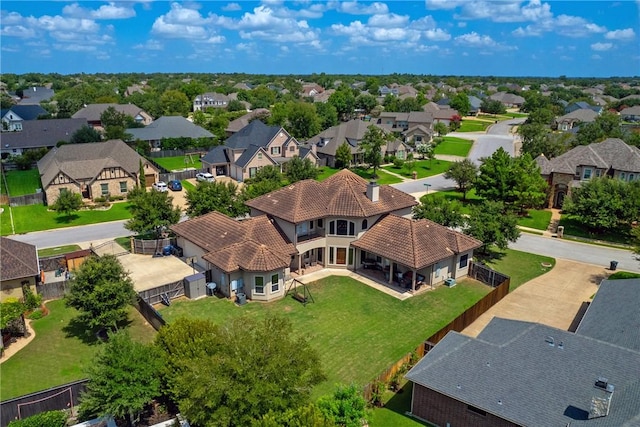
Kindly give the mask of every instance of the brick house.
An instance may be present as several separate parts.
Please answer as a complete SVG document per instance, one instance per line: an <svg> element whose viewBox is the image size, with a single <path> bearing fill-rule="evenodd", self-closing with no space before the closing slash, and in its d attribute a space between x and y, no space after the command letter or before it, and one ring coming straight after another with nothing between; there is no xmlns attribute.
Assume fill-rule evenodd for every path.
<svg viewBox="0 0 640 427"><path fill-rule="evenodd" d="M121 140L111 140L107 142L79 144L68 144L49 151L38 163L41 180L48 204L54 204L61 191L69 191L81 194L83 199L90 200L108 195L124 195L139 184L139 166L142 161L147 187L158 180L159 170Z"/></svg>

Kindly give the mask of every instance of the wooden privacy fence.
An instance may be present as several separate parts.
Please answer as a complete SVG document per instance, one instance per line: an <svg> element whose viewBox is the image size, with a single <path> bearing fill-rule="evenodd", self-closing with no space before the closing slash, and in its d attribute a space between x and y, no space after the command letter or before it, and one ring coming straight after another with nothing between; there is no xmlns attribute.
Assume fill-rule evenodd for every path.
<svg viewBox="0 0 640 427"><path fill-rule="evenodd" d="M501 284L506 280L509 280L509 277L492 269L481 263L470 261L468 276L474 279L493 287L495 287Z"/></svg>
<svg viewBox="0 0 640 427"><path fill-rule="evenodd" d="M42 296L43 300L47 300L56 299L62 298L70 289L70 285L68 281L64 280L62 281L46 283L42 284L42 283L36 285L36 291L38 295Z"/></svg>
<svg viewBox="0 0 640 427"><path fill-rule="evenodd" d="M12 207L21 206L25 206L41 204L45 204L45 194L42 192L36 193L19 196L9 197L8 202Z"/></svg>
<svg viewBox="0 0 640 427"><path fill-rule="evenodd" d="M205 154L214 147L204 148L181 150L166 150L152 151L146 155L147 157L154 158L173 157L189 155L198 156L196 157L200 158L200 156Z"/></svg>
<svg viewBox="0 0 640 427"><path fill-rule="evenodd" d="M462 313L452 321L437 332L428 338L415 349L414 352L407 354L384 371L370 383L366 385L363 390L363 395L367 402L371 400L376 387L378 383L382 383L386 384L399 370L410 362L412 357L416 358L416 362L422 357L451 331L460 332L475 321L479 317L509 293L510 277L494 271L495 275L491 275L491 277L500 277L504 279L501 283L494 287L492 291Z"/></svg>
<svg viewBox="0 0 640 427"><path fill-rule="evenodd" d="M169 238L165 238L163 239L146 240L140 239L134 239L131 246L133 254L153 255L157 253L162 253L162 249L166 246L176 243Z"/></svg>
<svg viewBox="0 0 640 427"><path fill-rule="evenodd" d="M136 308L145 319L157 330L158 330L167 323L162 317L158 311L156 310L149 304L138 294L136 301Z"/></svg>
<svg viewBox="0 0 640 427"><path fill-rule="evenodd" d="M36 414L47 411L70 409L78 405L78 401L80 393L85 390L88 380L84 379L41 391L0 402L0 426L5 427L12 421L16 419L23 419Z"/></svg>
<svg viewBox="0 0 640 427"><path fill-rule="evenodd" d="M164 302L169 302L173 299L180 297L184 295L184 282L182 279L177 281L149 289L138 292L138 295L149 304L152 305Z"/></svg>
<svg viewBox="0 0 640 427"><path fill-rule="evenodd" d="M159 180L161 181L168 182L174 180L180 180L191 179L195 178L197 173L204 171L204 169L189 169L189 170L169 172L167 173L159 173Z"/></svg>

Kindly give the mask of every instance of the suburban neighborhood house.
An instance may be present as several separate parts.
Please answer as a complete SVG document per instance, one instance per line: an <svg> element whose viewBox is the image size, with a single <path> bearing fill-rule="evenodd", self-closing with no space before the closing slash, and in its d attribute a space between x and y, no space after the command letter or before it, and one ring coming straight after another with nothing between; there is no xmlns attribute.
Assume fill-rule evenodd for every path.
<svg viewBox="0 0 640 427"><path fill-rule="evenodd" d="M93 200L99 197L105 197L109 195L125 195L139 184L140 162L143 165L146 185L149 186L158 180L159 170L121 140L110 140L105 142L66 145L50 150L37 164L48 205L54 204L60 193L64 191L69 191L81 194L83 199Z"/></svg>
<svg viewBox="0 0 640 427"><path fill-rule="evenodd" d="M49 149L54 147L60 142L69 142L74 133L88 124L85 119L69 119L28 120L22 123L22 129L19 131L2 133L0 152L6 155L21 155L26 151L44 148Z"/></svg>
<svg viewBox="0 0 640 427"><path fill-rule="evenodd" d="M145 126L150 124L153 120L153 119L147 112L133 104L102 103L104 104L90 104L86 105L80 110L73 114L72 118L85 118L89 124L95 128L101 129L105 126L102 125L101 118L102 114L110 107L114 108L117 112L125 114L133 119L137 123Z"/></svg>
<svg viewBox="0 0 640 427"><path fill-rule="evenodd" d="M433 136L433 129L434 119L432 114L427 112L411 112L407 113L397 112L382 112L376 123L386 129L393 132L398 132L402 133L405 142L411 142L417 145L430 143Z"/></svg>
<svg viewBox="0 0 640 427"><path fill-rule="evenodd" d="M29 286L35 295L36 291L35 286L40 276L39 261L36 248L34 245L17 241L4 237L0 237L0 248L2 263L0 263L0 301L3 302L8 298L24 299L23 286Z"/></svg>
<svg viewBox="0 0 640 427"><path fill-rule="evenodd" d="M21 131L23 127L23 122L36 120L40 117L44 116L48 116L48 112L39 105L23 105L17 104L10 107L12 108L0 110L0 115L2 122L2 132L8 132Z"/></svg>
<svg viewBox="0 0 640 427"><path fill-rule="evenodd" d="M215 147L201 159L203 168L215 176L228 176L240 182L252 177L256 174L259 169L265 166L275 166L281 168L283 164L297 156L303 159L307 158L316 166L318 158L313 150L300 147L299 142L280 126L268 126L259 120L254 120L246 126L229 137L222 146Z"/></svg>
<svg viewBox="0 0 640 427"><path fill-rule="evenodd" d="M571 189L594 177L608 177L628 181L640 179L640 148L628 145L619 138L609 138L601 142L583 146L578 146L559 156L548 160L543 154L534 159L540 168L542 176L547 180L549 190L548 207L561 208L565 197L571 194Z"/></svg>
<svg viewBox="0 0 640 427"><path fill-rule="evenodd" d="M204 93L206 94L197 95L193 102L193 111L204 111L209 108L226 108L229 102L230 97L221 93Z"/></svg>
<svg viewBox="0 0 640 427"><path fill-rule="evenodd" d="M139 140L147 142L152 150L160 150L162 145L161 143L163 138L181 138L183 137L195 139L200 138L212 138L214 135L202 127L198 126L181 116L162 116L143 128L132 128L126 129L126 133L131 135L131 141L135 141Z"/></svg>
<svg viewBox="0 0 640 427"><path fill-rule="evenodd" d="M599 114L591 109L579 109L568 113L560 117L556 118L555 122L558 130L563 131L568 131L576 127L582 123L587 123L595 121Z"/></svg>
<svg viewBox="0 0 640 427"><path fill-rule="evenodd" d="M371 122L365 121L358 119L351 120L329 128L314 136L305 142L305 146L315 149L319 158L328 166L335 167L335 155L339 146L346 142L348 144L352 154L351 164L360 164L364 162L363 158L364 154L359 145L370 126L379 126ZM382 148L383 154L394 155L399 158L405 158L411 150L409 146L398 140L385 144ZM386 132L390 131L383 128Z"/></svg>
<svg viewBox="0 0 640 427"><path fill-rule="evenodd" d="M284 283L290 274L310 266L356 270L370 268L380 269L389 285L396 281L412 291L423 285L434 285L450 277L457 278L465 276L468 271L468 262L481 242L430 221L408 219L416 202L413 197L394 188L370 183L345 168L322 182L304 180L246 202L251 209L251 219L243 221L230 219L218 213L212 213L186 221L172 227L177 236L177 244L183 248L185 256L196 257L196 263L206 270L207 280L213 281L226 296L232 296L232 292L243 292L251 299L267 301L283 297L285 293Z"/></svg>
<svg viewBox="0 0 640 427"><path fill-rule="evenodd" d="M562 330L540 324L494 317L482 332L475 338L451 331L425 355L406 376L413 384L411 411L413 416L437 425L490 427L521 426L591 426L606 427L637 426L640 420L640 338L638 333L640 322L640 279L603 280L575 333Z"/></svg>

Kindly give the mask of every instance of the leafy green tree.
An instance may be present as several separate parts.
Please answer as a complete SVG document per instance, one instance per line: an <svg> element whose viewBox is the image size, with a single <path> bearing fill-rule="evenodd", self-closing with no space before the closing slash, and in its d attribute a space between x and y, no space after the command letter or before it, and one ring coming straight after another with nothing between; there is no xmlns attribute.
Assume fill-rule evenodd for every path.
<svg viewBox="0 0 640 427"><path fill-rule="evenodd" d="M348 86L341 86L338 90L329 96L328 103L333 106L336 110L338 114L339 119L343 121L348 121L352 116L354 111L355 105L355 97L352 92Z"/></svg>
<svg viewBox="0 0 640 427"><path fill-rule="evenodd" d="M409 97L404 99L399 100L397 104L397 110L400 112L422 111L422 107L416 98Z"/></svg>
<svg viewBox="0 0 640 427"><path fill-rule="evenodd" d="M131 136L126 134L125 129L135 126L135 122L132 117L122 112L117 111L113 106L109 106L101 115L101 123L105 130L105 139L109 140L112 139L119 139L128 140Z"/></svg>
<svg viewBox="0 0 640 427"><path fill-rule="evenodd" d="M482 159L482 163L479 169L479 175L476 180L476 191L478 195L491 201L497 201L509 203L513 203L513 198L511 192L511 186L516 177L512 177L512 159L508 153L501 147L489 157Z"/></svg>
<svg viewBox="0 0 640 427"><path fill-rule="evenodd" d="M382 148L392 136L386 134L384 130L376 126L370 125L364 135L360 143L360 149L364 154L364 159L373 169L373 177L377 179L377 170L381 165L383 158Z"/></svg>
<svg viewBox="0 0 640 427"><path fill-rule="evenodd" d="M620 117L616 114L606 111L597 117L594 122L581 124L578 129L575 141L575 145L590 145L588 144L599 142L607 138L624 138L624 133L620 125Z"/></svg>
<svg viewBox="0 0 640 427"><path fill-rule="evenodd" d="M354 385L348 386L339 386L332 396L326 396L319 399L318 404L320 409L328 418L333 420L338 425L348 427L361 427L366 420L366 403L360 390Z"/></svg>
<svg viewBox="0 0 640 427"><path fill-rule="evenodd" d="M460 92L455 95L450 101L450 107L458 111L461 116L466 116L470 113L471 105L468 95L464 92Z"/></svg>
<svg viewBox="0 0 640 427"><path fill-rule="evenodd" d="M503 203L499 202L487 200L480 204L472 206L464 227L463 232L483 242L481 252L488 253L489 246L494 245L501 249L506 249L509 242L514 242L520 237L520 232L517 226L517 217L513 214L505 210Z"/></svg>
<svg viewBox="0 0 640 427"><path fill-rule="evenodd" d="M163 115L181 115L186 117L191 110L192 103L183 92L176 90L168 90L161 95L160 100Z"/></svg>
<svg viewBox="0 0 640 427"><path fill-rule="evenodd" d="M328 103L317 103L316 108L317 113L320 121L321 129L326 129L330 127L334 126L338 124L338 112L334 106Z"/></svg>
<svg viewBox="0 0 640 427"><path fill-rule="evenodd" d="M7 298L4 302L0 303L0 329L6 329L11 322L21 317L26 310L25 304L15 298Z"/></svg>
<svg viewBox="0 0 640 427"><path fill-rule="evenodd" d="M529 154L526 153L521 156L513 159L513 169L518 178L513 184L512 190L514 197L514 203L515 207L519 208L521 213L530 208L540 208L545 202L547 195L547 182L542 178L540 168L533 160Z"/></svg>
<svg viewBox="0 0 640 427"><path fill-rule="evenodd" d="M311 388L325 379L320 367L320 358L305 337L294 336L290 321L284 318L270 317L259 319L245 317L231 320L221 327L210 323L208 328L198 327L192 335L188 330L188 323L183 322L174 332L174 322L161 329L158 340L165 357L176 369L168 374L174 398L182 414L195 425L210 426L246 426L261 419L270 412L278 413L309 404ZM181 345L177 341L183 341L189 344ZM273 357L273 355L286 355L286 357ZM176 345L164 345L168 342Z"/></svg>
<svg viewBox="0 0 640 427"><path fill-rule="evenodd" d="M81 395L80 404L80 417L86 419L96 416L112 416L118 419L128 420L129 425L133 426L139 421L140 415L143 411L160 393L160 382L159 371L162 364L158 348L150 344L144 344L134 341L126 331L109 334L108 342L100 349L87 370L88 381L86 391Z"/></svg>
<svg viewBox="0 0 640 427"><path fill-rule="evenodd" d="M188 205L186 212L190 217L200 216L210 212L217 211L233 218L238 216L244 213L244 207L238 195L238 189L236 184L232 182L199 182L195 188L186 190L186 198Z"/></svg>
<svg viewBox="0 0 640 427"><path fill-rule="evenodd" d="M336 168L349 168L352 160L351 145L345 141L336 149L335 158L335 164Z"/></svg>
<svg viewBox="0 0 640 427"><path fill-rule="evenodd" d="M291 103L291 104L288 110L287 129L291 134L291 135L300 140L305 140L319 133L321 128L321 123L316 111L314 104L300 102L296 103Z"/></svg>
<svg viewBox="0 0 640 427"><path fill-rule="evenodd" d="M188 100L194 100L198 94L199 95L205 93L206 89L205 85L198 81L192 80L186 83L185 83L180 86L180 91L184 93Z"/></svg>
<svg viewBox="0 0 640 427"><path fill-rule="evenodd" d="M52 411L48 411L37 414L18 420L13 420L9 422L8 427L66 427L68 417L64 410L56 410Z"/></svg>
<svg viewBox="0 0 640 427"><path fill-rule="evenodd" d="M449 129L447 125L442 122L438 122L433 125L433 128L435 132L436 132L438 136L444 136L448 133Z"/></svg>
<svg viewBox="0 0 640 427"><path fill-rule="evenodd" d="M550 126L553 122L555 118L555 111L549 108L541 108L531 112L527 118L525 123L530 124L539 124L547 126Z"/></svg>
<svg viewBox="0 0 640 427"><path fill-rule="evenodd" d="M252 109L261 108L269 108L275 103L276 99L276 94L274 91L263 85L259 85L250 92L250 100Z"/></svg>
<svg viewBox="0 0 640 427"><path fill-rule="evenodd" d="M146 183L145 170L142 159L139 160L138 182L138 187L142 192L146 192Z"/></svg>
<svg viewBox="0 0 640 427"><path fill-rule="evenodd" d="M548 137L551 131L547 126L537 123L533 123L529 124L525 123L518 127L518 133L522 139L522 152L530 154L534 158L542 154L551 157L548 151L545 154L545 149L547 146Z"/></svg>
<svg viewBox="0 0 640 427"><path fill-rule="evenodd" d="M240 111L246 111L246 108L244 104L240 101L236 99L235 99L228 101L227 107L227 111L231 112Z"/></svg>
<svg viewBox="0 0 640 427"><path fill-rule="evenodd" d="M319 171L315 164L310 159L306 158L304 160L297 156L296 156L284 165L285 170L285 174L291 183L307 179L315 179L318 175Z"/></svg>
<svg viewBox="0 0 640 427"><path fill-rule="evenodd" d="M425 159L426 158L431 160L435 157L435 153L433 144L429 143L423 143L416 146L416 150L418 154L420 154L421 159Z"/></svg>
<svg viewBox="0 0 640 427"><path fill-rule="evenodd" d="M633 251L636 255L640 255L640 227L635 226L632 230L632 234L634 247ZM640 257L636 258L640 260Z"/></svg>
<svg viewBox="0 0 640 427"><path fill-rule="evenodd" d="M482 112L490 114L502 114L506 113L506 108L500 101L496 100L492 100L488 97L482 100L481 107L480 107Z"/></svg>
<svg viewBox="0 0 640 427"><path fill-rule="evenodd" d="M72 134L70 139L70 143L82 143L101 142L102 138L101 134L97 130L90 126L86 125L87 126L83 126Z"/></svg>
<svg viewBox="0 0 640 427"><path fill-rule="evenodd" d="M372 95L368 94L361 94L356 97L355 102L355 106L363 111L368 114L377 106L377 102L376 98ZM376 90L377 92L377 87Z"/></svg>
<svg viewBox="0 0 640 427"><path fill-rule="evenodd" d="M457 201L453 200L449 201L444 197L437 195L433 196L423 196L420 203L413 208L413 219L428 219L444 226L455 228L464 225L464 217L462 213L462 205Z"/></svg>
<svg viewBox="0 0 640 427"><path fill-rule="evenodd" d="M265 415L258 421L253 421L250 427L333 427L337 425L323 413L317 405L312 403L307 405L294 408L288 409L283 413L276 413L272 411Z"/></svg>
<svg viewBox="0 0 640 427"><path fill-rule="evenodd" d="M463 200L466 200L467 193L473 186L476 180L478 173L478 168L473 162L468 159L463 160L458 162L454 162L444 174L445 178L454 180L456 182L458 190L463 193Z"/></svg>
<svg viewBox="0 0 640 427"><path fill-rule="evenodd" d="M180 219L181 211L179 207L174 207L172 202L173 198L167 192L153 191L146 192L141 189L135 189L130 192L129 197L131 204L130 208L132 216L125 224L125 228L136 233L145 234L151 233L159 237L164 230L170 226L177 223Z"/></svg>
<svg viewBox="0 0 640 427"><path fill-rule="evenodd" d="M81 208L83 204L82 200L82 196L78 193L67 190L68 191L61 191L51 209L58 212L66 215L67 221L71 219L71 214Z"/></svg>
<svg viewBox="0 0 640 427"><path fill-rule="evenodd" d="M114 255L105 255L101 257L90 257L76 270L71 282L70 290L66 297L66 304L80 311L79 320L87 326L87 333L91 333L94 328L102 328L117 329L118 324L126 320L128 313L127 307L133 303L136 295L131 278Z"/></svg>
<svg viewBox="0 0 640 427"><path fill-rule="evenodd" d="M252 199L269 193L278 189L282 187L282 181L263 180L263 181L252 182L247 184L242 188L241 193L239 198L242 202L247 201ZM245 208L239 212L243 213L249 209Z"/></svg>
<svg viewBox="0 0 640 427"><path fill-rule="evenodd" d="M282 181L282 174L279 168L275 166L268 165L261 168L257 171L253 178L244 182L255 183L263 181L273 181L279 183Z"/></svg>

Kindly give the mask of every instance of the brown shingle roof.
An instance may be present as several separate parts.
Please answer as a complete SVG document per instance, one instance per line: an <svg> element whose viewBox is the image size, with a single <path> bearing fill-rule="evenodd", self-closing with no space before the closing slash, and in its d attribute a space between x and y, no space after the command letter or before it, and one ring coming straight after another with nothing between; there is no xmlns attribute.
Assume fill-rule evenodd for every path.
<svg viewBox="0 0 640 427"><path fill-rule="evenodd" d="M82 118L91 121L101 121L101 116L109 107L113 107L118 112L123 113L133 118L142 113L148 116L148 114L141 108L133 104L102 103L104 104L89 104L72 115L72 118Z"/></svg>
<svg viewBox="0 0 640 427"><path fill-rule="evenodd" d="M455 231L426 219L414 220L394 215L388 215L374 225L358 240L352 243L352 246L383 256L413 269L421 269L454 255L480 247L483 243L478 240Z"/></svg>
<svg viewBox="0 0 640 427"><path fill-rule="evenodd" d="M36 276L39 274L39 267L36 247L33 245L13 240L5 237L0 237L0 251L1 255L0 270L0 280L5 281Z"/></svg>
<svg viewBox="0 0 640 427"><path fill-rule="evenodd" d="M398 210L411 207L418 204L412 196L392 187L384 185L379 187L379 200L375 203L367 198L366 193L368 182L351 171L344 169L320 183L313 180L304 180L246 202L247 206L281 219L291 223L297 223L330 216L342 216L363 218L392 212Z"/></svg>
<svg viewBox="0 0 640 427"><path fill-rule="evenodd" d="M640 148L628 145L623 140L616 138L609 138L601 142L583 146L578 146L563 154L550 160L550 172L554 172L570 174L575 174L577 166L592 166L601 169L605 169L612 168L618 171L632 172L636 173L640 172Z"/></svg>
<svg viewBox="0 0 640 427"><path fill-rule="evenodd" d="M247 220L239 221L230 218L218 212L214 212L177 224L171 227L174 232L197 245L207 252L203 258L226 272L231 272L240 269L251 271L269 271L288 266L290 261L290 256L296 252L294 247L275 224L265 215L258 216Z"/></svg>

